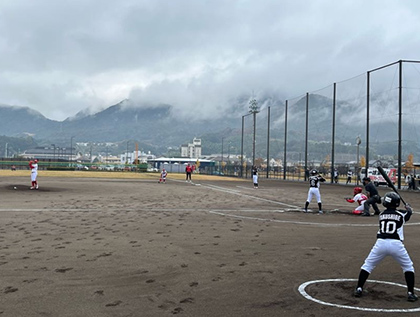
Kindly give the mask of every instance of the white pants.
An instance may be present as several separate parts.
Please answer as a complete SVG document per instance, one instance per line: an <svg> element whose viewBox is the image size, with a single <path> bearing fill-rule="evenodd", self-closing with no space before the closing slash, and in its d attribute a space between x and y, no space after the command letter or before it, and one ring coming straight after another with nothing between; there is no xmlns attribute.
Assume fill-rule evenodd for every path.
<svg viewBox="0 0 420 317"><path fill-rule="evenodd" d="M35 172L31 172L31 180L32 182L36 181L37 177L37 172L33 171Z"/></svg>
<svg viewBox="0 0 420 317"><path fill-rule="evenodd" d="M362 205L360 205L356 208L355 209L355 210L360 211L364 211L364 201L360 204Z"/></svg>
<svg viewBox="0 0 420 317"><path fill-rule="evenodd" d="M318 203L321 203L321 197L320 193L319 188L315 187L310 187L309 191L308 192L307 202L311 202L313 196L315 195L316 198Z"/></svg>
<svg viewBox="0 0 420 317"><path fill-rule="evenodd" d="M362 269L370 273L371 273L376 266L388 255L392 256L400 265L404 273L408 271L410 272L414 272L414 268L413 263L402 241L394 239L377 239L376 243L372 248L369 254L361 268Z"/></svg>
<svg viewBox="0 0 420 317"><path fill-rule="evenodd" d="M258 175L253 175L253 182L254 184L258 184Z"/></svg>

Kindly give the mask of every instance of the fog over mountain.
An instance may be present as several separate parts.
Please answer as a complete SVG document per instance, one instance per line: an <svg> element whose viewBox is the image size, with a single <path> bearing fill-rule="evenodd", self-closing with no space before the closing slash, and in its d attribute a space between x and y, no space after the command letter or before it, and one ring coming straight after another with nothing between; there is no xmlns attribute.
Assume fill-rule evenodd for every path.
<svg viewBox="0 0 420 317"><path fill-rule="evenodd" d="M159 154L164 154L169 147L177 148L181 145L192 141L194 137L202 138L204 153L220 153L222 139L239 153L241 138L241 117L249 113L249 100L244 97L237 99L228 111L204 118L179 116L175 108L167 104L151 106L146 105L138 106L133 100L125 100L102 111L92 114L80 112L62 121L50 120L37 111L24 107L0 105L0 135L19 137L32 137L40 143L51 144L51 143L68 145L71 137L77 142L111 142L122 143L128 141L141 142L143 149L149 149ZM319 156L325 156L331 150L328 145L332 140L332 126L333 102L331 98L311 93L308 100L308 138L315 146L311 151L320 151ZM257 150L262 157L266 151L267 121L267 108L271 109L270 137L273 141L272 151L273 155L282 156L284 137L285 102L271 96L267 96L259 101L260 111L257 116ZM384 109L395 105L388 105L385 100L373 98L371 107L372 117L370 121L370 135L372 151L379 154L395 155L396 151L397 131L397 117L395 113L391 116ZM352 101L336 100L335 140L337 144L354 144L358 135L364 141L366 130L366 104L360 100ZM288 142L287 150L291 152L304 153L306 114L306 96L294 100L288 106L287 138ZM417 123L411 121L411 117L405 116L403 131L406 152L417 153L419 141ZM245 145L247 153L251 145L249 143L252 132L252 116L246 116L245 127ZM350 149L337 147L337 151L354 151ZM318 142L326 145L317 147Z"/></svg>
<svg viewBox="0 0 420 317"><path fill-rule="evenodd" d="M347 0L333 1L285 0L279 1L267 0L253 1L231 0L194 1L190 0L100 0L78 1L24 0L2 0L0 6L0 103L28 107L37 110L49 119L61 121L78 113L97 113L125 99L132 100L139 107L157 107L171 104L173 117L188 119L223 117L232 111L238 96L254 97L262 101L268 94L282 100L308 92L313 92L334 82L346 80L374 68L402 59L419 59L420 2L416 0Z"/></svg>

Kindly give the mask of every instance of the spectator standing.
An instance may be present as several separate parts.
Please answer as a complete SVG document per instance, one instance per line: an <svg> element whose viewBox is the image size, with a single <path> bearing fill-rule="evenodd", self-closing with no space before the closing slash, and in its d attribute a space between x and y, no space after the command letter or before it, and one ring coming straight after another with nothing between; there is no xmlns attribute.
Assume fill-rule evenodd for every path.
<svg viewBox="0 0 420 317"><path fill-rule="evenodd" d="M185 170L186 174L186 182L191 182L191 175L193 170L192 166L188 163Z"/></svg>

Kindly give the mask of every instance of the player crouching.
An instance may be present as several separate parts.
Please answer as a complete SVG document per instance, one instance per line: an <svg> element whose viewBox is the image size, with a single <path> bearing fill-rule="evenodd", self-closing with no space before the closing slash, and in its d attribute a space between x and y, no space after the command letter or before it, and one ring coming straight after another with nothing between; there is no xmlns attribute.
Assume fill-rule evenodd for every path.
<svg viewBox="0 0 420 317"><path fill-rule="evenodd" d="M159 181L157 182L160 183L166 183L166 181L167 173L165 169L162 169L162 170Z"/></svg>
<svg viewBox="0 0 420 317"><path fill-rule="evenodd" d="M358 205L352 212L352 214L359 215L363 214L364 208L364 203L367 199L367 196L362 193L362 188L360 187L355 187L354 190L354 197L352 198L345 198L347 202L352 203L356 202Z"/></svg>

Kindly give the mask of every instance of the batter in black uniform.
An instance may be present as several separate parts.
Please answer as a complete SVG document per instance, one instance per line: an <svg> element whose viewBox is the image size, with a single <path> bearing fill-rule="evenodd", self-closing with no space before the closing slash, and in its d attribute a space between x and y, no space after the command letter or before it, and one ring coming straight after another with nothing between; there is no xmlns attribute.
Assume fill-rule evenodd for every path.
<svg viewBox="0 0 420 317"><path fill-rule="evenodd" d="M374 184L372 183L369 177L364 177L363 180L363 184L365 185L365 189L368 197L364 204L364 211L362 215L363 216L371 216L369 210L371 204L375 212L374 215L379 215L380 211L377 205L377 203L379 203L381 198L380 197L378 193L378 191Z"/></svg>
<svg viewBox="0 0 420 317"><path fill-rule="evenodd" d="M310 173L309 182L310 186L306 203L305 202L304 213L308 212L308 208L309 204L311 201L313 196L315 195L318 204L319 210L319 214L323 213L322 209L322 205L320 192L319 188L320 186L320 182L325 182L325 179L320 175L319 175L317 170L312 170Z"/></svg>
<svg viewBox="0 0 420 317"><path fill-rule="evenodd" d="M403 243L404 239L403 228L404 224L409 220L412 214L412 208L407 203L404 210L399 210L395 209L400 205L400 196L394 192L385 193L383 204L386 208L379 216L379 229L377 233L377 240L361 268L359 275L357 287L354 293L354 297L361 297L363 293L363 287L370 274L379 263L388 255L392 256L400 265L404 273L407 286L407 300L411 302L417 301L418 297L414 292L415 276L413 263Z"/></svg>

